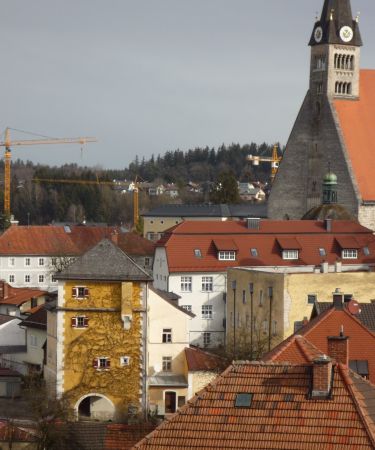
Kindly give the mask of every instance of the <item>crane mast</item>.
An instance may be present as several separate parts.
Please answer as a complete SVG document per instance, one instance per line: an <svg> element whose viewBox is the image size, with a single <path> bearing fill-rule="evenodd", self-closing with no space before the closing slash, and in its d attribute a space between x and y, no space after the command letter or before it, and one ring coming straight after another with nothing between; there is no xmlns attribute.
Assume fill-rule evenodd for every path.
<svg viewBox="0 0 375 450"><path fill-rule="evenodd" d="M245 158L255 166L259 166L260 162L267 162L271 164L271 184L272 184L276 176L282 157L278 155L278 143L273 146L272 156L270 157L263 157L250 155Z"/></svg>

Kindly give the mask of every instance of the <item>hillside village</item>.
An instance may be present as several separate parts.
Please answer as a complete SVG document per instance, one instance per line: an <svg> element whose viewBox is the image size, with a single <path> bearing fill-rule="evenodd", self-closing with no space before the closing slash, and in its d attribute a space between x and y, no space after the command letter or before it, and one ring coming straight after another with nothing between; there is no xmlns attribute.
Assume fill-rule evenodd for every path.
<svg viewBox="0 0 375 450"><path fill-rule="evenodd" d="M375 70L360 70L361 39L359 17L353 17L350 0L324 0L310 37L311 59L309 88L282 156L265 157L271 173L268 181L233 182L242 202L183 203L176 184L111 181L112 190L137 194L141 188L151 197L169 196L167 204L155 204L143 213L134 207L132 227L85 221L57 221L47 224L21 224L13 217L0 238L0 449L80 449L84 450L157 449L343 449L375 449L375 185L372 165L363 163L375 139ZM193 195L203 194L203 183L190 182L186 185Z"/></svg>

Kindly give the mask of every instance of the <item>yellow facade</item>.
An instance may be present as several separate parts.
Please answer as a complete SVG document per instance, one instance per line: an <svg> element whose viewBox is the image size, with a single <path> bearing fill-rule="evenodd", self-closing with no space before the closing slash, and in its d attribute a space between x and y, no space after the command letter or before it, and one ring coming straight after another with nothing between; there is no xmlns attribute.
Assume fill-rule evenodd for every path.
<svg viewBox="0 0 375 450"><path fill-rule="evenodd" d="M74 408L81 399L90 394L97 394L110 400L115 407L117 419L126 415L130 406L141 409L141 395L142 373L141 368L142 360L141 356L142 338L142 307L141 294L142 288L140 283L130 282L123 283L119 282L65 281L64 286L64 302L61 306L64 311L63 365L63 393L69 400L70 405ZM77 286L83 286L89 289L89 298L78 299L72 296L72 289ZM72 317L84 316L88 317L88 328L72 328ZM106 369L96 369L93 364L95 358L110 358L110 367ZM131 316L131 323L129 329L124 329L123 315ZM125 356L130 357L129 365L123 366L120 359Z"/></svg>
<svg viewBox="0 0 375 450"><path fill-rule="evenodd" d="M234 343L234 335L236 335L236 345L239 351L250 346L251 326L251 306L250 283L253 283L253 343L254 347L259 341L263 351L267 351L271 339L271 348L294 333L296 323L301 322L306 318L310 320L313 304L308 302L308 298L314 296L318 302L332 302L332 293L339 287L344 294L351 295L359 302L371 302L375 297L375 272L293 273L277 273L270 271L251 270L242 268L228 270L227 301L227 345L229 349L233 349ZM234 298L236 298L236 320L234 320ZM237 288L233 291L233 280ZM272 287L272 300L269 294ZM272 304L271 316L270 311L271 300ZM271 338L269 333L271 329Z"/></svg>

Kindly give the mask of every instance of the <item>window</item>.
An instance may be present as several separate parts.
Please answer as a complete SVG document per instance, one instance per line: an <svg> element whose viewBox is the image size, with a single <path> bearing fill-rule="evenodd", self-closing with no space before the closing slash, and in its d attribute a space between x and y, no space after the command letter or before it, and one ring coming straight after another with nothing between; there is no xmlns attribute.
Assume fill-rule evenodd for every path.
<svg viewBox="0 0 375 450"><path fill-rule="evenodd" d="M218 259L223 261L230 260L235 260L236 258L236 252L234 251L219 251L218 255Z"/></svg>
<svg viewBox="0 0 375 450"><path fill-rule="evenodd" d="M273 321L272 326L272 332L273 336L276 336L277 334L277 321Z"/></svg>
<svg viewBox="0 0 375 450"><path fill-rule="evenodd" d="M77 287L72 288L72 297L80 299L87 298L89 297L89 289L86 287L79 286Z"/></svg>
<svg viewBox="0 0 375 450"><path fill-rule="evenodd" d="M252 402L253 394L249 393L240 393L236 395L235 403L235 407L238 408L250 408Z"/></svg>
<svg viewBox="0 0 375 450"><path fill-rule="evenodd" d="M165 343L171 343L172 341L172 329L163 329L162 338L162 342Z"/></svg>
<svg viewBox="0 0 375 450"><path fill-rule="evenodd" d="M285 260L298 260L299 255L299 251L297 250L283 250L282 254L282 258Z"/></svg>
<svg viewBox="0 0 375 450"><path fill-rule="evenodd" d="M242 303L245 304L246 304L246 290L243 290L242 293Z"/></svg>
<svg viewBox="0 0 375 450"><path fill-rule="evenodd" d="M195 257L200 258L202 257L201 250L199 249L195 249L194 252Z"/></svg>
<svg viewBox="0 0 375 450"><path fill-rule="evenodd" d="M190 312L192 312L192 305L181 305L182 308Z"/></svg>
<svg viewBox="0 0 375 450"><path fill-rule="evenodd" d="M343 249L342 252L342 258L345 259L357 259L358 257L358 250L356 249Z"/></svg>
<svg viewBox="0 0 375 450"><path fill-rule="evenodd" d="M121 356L120 359L120 366L122 367L131 365L130 364L130 357L128 356Z"/></svg>
<svg viewBox="0 0 375 450"><path fill-rule="evenodd" d="M212 292L213 290L213 277L211 276L207 276L209 277L202 277L202 291L205 292Z"/></svg>
<svg viewBox="0 0 375 450"><path fill-rule="evenodd" d="M24 278L25 283L30 283L31 279L31 276L28 274L26 274Z"/></svg>
<svg viewBox="0 0 375 450"><path fill-rule="evenodd" d="M38 277L38 282L40 283L44 283L45 279L44 280L44 275L40 274Z"/></svg>
<svg viewBox="0 0 375 450"><path fill-rule="evenodd" d="M369 246L368 248L367 246L363 248L363 251L365 256L369 256L370 254Z"/></svg>
<svg viewBox="0 0 375 450"><path fill-rule="evenodd" d="M258 252L256 248L251 248L250 253L251 251L251 256L254 257L258 257Z"/></svg>
<svg viewBox="0 0 375 450"><path fill-rule="evenodd" d="M352 370L361 376L366 379L368 379L369 375L368 362L367 360L350 360L349 362L349 366L351 370Z"/></svg>
<svg viewBox="0 0 375 450"><path fill-rule="evenodd" d="M10 275L9 276L9 283L14 283L15 281L15 276L16 275L12 274Z"/></svg>
<svg viewBox="0 0 375 450"><path fill-rule="evenodd" d="M191 292L192 290L192 277L190 276L182 276L181 279L181 291L184 292Z"/></svg>
<svg viewBox="0 0 375 450"><path fill-rule="evenodd" d="M37 337L34 335L30 335L30 346L35 347L37 347Z"/></svg>
<svg viewBox="0 0 375 450"><path fill-rule="evenodd" d="M150 259L149 257L145 257L144 262L145 267L149 267L150 265Z"/></svg>
<svg viewBox="0 0 375 450"><path fill-rule="evenodd" d="M325 257L326 256L326 252L325 248L319 248L319 254L321 257Z"/></svg>
<svg viewBox="0 0 375 450"><path fill-rule="evenodd" d="M172 370L172 357L167 356L163 356L165 357L162 357L162 371L165 372L171 372Z"/></svg>
<svg viewBox="0 0 375 450"><path fill-rule="evenodd" d="M209 332L203 332L203 345L206 347L210 345L211 341L211 333Z"/></svg>
<svg viewBox="0 0 375 450"><path fill-rule="evenodd" d="M56 277L53 275L51 275L51 282L54 283L57 281Z"/></svg>
<svg viewBox="0 0 375 450"><path fill-rule="evenodd" d="M263 306L263 290L260 290L259 293L259 306Z"/></svg>
<svg viewBox="0 0 375 450"><path fill-rule="evenodd" d="M8 266L10 267L14 267L15 265L15 259L14 257L10 257L9 259L8 257Z"/></svg>
<svg viewBox="0 0 375 450"><path fill-rule="evenodd" d="M204 319L209 320L213 318L213 306L211 305L202 305L202 319Z"/></svg>
<svg viewBox="0 0 375 450"><path fill-rule="evenodd" d="M31 266L31 258L25 258L25 266Z"/></svg>
<svg viewBox="0 0 375 450"><path fill-rule="evenodd" d="M89 324L89 320L88 317L84 316L77 316L71 318L71 324L72 328L88 328Z"/></svg>
<svg viewBox="0 0 375 450"><path fill-rule="evenodd" d="M51 260L51 265L54 267L56 267L57 263L57 259L56 257L52 257Z"/></svg>
<svg viewBox="0 0 375 450"><path fill-rule="evenodd" d="M109 370L110 366L110 358L106 357L97 357L99 358L94 358L93 365L94 368L98 370Z"/></svg>
<svg viewBox="0 0 375 450"><path fill-rule="evenodd" d="M40 266L44 266L44 258L39 258L38 261L38 265Z"/></svg>
<svg viewBox="0 0 375 450"><path fill-rule="evenodd" d="M37 298L33 297L32 299L31 297L31 308L36 308L34 307L38 306L38 302Z"/></svg>
<svg viewBox="0 0 375 450"><path fill-rule="evenodd" d="M314 304L317 300L317 295L315 294L308 294L307 298L308 302L308 304Z"/></svg>
<svg viewBox="0 0 375 450"><path fill-rule="evenodd" d="M266 334L268 330L268 321L266 320L264 320L262 324L262 329L264 334Z"/></svg>

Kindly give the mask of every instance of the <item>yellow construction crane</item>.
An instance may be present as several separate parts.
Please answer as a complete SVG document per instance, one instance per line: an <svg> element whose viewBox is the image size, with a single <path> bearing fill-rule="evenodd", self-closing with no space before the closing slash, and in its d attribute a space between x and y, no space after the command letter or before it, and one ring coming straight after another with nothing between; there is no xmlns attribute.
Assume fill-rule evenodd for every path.
<svg viewBox="0 0 375 450"><path fill-rule="evenodd" d="M251 155L247 156L247 161L251 161L254 166L259 166L260 162L266 162L271 163L271 184L272 184L278 171L279 165L283 157L278 155L278 144L273 145L272 157L255 156Z"/></svg>
<svg viewBox="0 0 375 450"><path fill-rule="evenodd" d="M5 147L4 164L5 169L4 172L4 214L9 217L10 215L10 194L11 172L11 148L17 146L27 146L45 144L75 144L77 143L83 145L90 142L97 142L96 138L89 137L69 138L64 138L56 139L56 138L25 140L18 140L12 141L10 137L10 129L6 127L5 134L5 141L0 142L0 146Z"/></svg>

